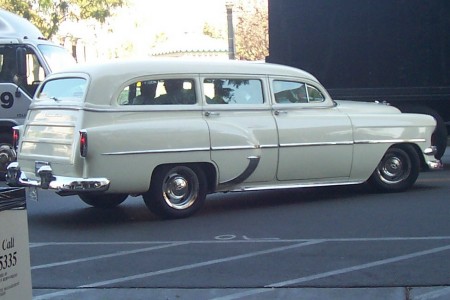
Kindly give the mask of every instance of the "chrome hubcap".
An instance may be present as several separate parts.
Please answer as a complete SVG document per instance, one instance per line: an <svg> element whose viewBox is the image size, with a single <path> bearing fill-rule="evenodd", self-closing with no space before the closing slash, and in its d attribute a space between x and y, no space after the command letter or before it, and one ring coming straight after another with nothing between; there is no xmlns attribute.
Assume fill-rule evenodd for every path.
<svg viewBox="0 0 450 300"><path fill-rule="evenodd" d="M163 186L163 196L166 203L171 207L175 209L185 209L191 206L195 201L197 197L199 191L199 187L198 180L195 173L189 169L187 170L174 170L167 176Z"/></svg>
<svg viewBox="0 0 450 300"><path fill-rule="evenodd" d="M183 177L179 176L175 176L174 178L170 178L168 182L166 193L172 200L173 201L177 200L181 200L185 196L188 191L188 182Z"/></svg>
<svg viewBox="0 0 450 300"><path fill-rule="evenodd" d="M390 153L385 156L378 169L379 176L382 181L389 184L394 184L399 182L407 178L411 170L411 165L408 160L406 156L401 155L401 153Z"/></svg>

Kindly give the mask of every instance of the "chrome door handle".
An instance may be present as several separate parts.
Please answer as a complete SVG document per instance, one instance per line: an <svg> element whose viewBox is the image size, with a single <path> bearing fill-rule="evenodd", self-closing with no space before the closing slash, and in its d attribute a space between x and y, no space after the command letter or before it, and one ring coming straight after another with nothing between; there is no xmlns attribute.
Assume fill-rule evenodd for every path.
<svg viewBox="0 0 450 300"><path fill-rule="evenodd" d="M205 114L206 117L213 116L218 116L221 114L218 112L214 112L206 111Z"/></svg>
<svg viewBox="0 0 450 300"><path fill-rule="evenodd" d="M289 112L281 110L277 110L273 113L277 116L281 114L286 114Z"/></svg>

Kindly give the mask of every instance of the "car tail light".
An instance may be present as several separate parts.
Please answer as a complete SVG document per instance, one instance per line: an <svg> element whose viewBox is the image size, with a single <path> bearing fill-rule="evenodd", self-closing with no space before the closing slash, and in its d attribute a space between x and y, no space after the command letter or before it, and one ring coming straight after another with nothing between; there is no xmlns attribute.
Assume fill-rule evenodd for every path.
<svg viewBox="0 0 450 300"><path fill-rule="evenodd" d="M17 129L13 129L12 134L12 146L14 150L17 150L19 141L19 130Z"/></svg>
<svg viewBox="0 0 450 300"><path fill-rule="evenodd" d="M86 157L87 156L88 144L87 133L85 130L81 130L80 133L80 138L79 142L80 148L80 154L82 157Z"/></svg>

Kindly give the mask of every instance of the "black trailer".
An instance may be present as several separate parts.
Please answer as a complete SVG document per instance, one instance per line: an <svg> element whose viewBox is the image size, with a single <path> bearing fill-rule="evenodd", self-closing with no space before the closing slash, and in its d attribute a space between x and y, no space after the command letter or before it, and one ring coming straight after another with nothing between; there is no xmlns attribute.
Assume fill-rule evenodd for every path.
<svg viewBox="0 0 450 300"><path fill-rule="evenodd" d="M447 141L447 132L446 125L450 126L450 0L341 0L337 1L323 0L269 0L269 56L266 61L294 66L311 72L326 86L334 99L343 99L363 101L386 101L406 112L419 112L433 115L439 121L434 136L434 143L438 148L437 159L443 155Z"/></svg>

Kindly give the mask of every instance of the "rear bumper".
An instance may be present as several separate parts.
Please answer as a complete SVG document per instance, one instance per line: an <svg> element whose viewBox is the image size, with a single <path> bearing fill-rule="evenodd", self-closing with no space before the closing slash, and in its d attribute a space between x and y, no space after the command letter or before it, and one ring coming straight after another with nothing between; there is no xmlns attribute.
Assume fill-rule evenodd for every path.
<svg viewBox="0 0 450 300"><path fill-rule="evenodd" d="M27 178L25 174L21 171L18 162L13 162L7 167L6 178L6 182L11 186L16 186L35 187L54 190L61 194L75 194L85 192L100 192L108 190L110 182L107 178L82 178L58 176L53 176L53 171L50 166L42 166L37 172L41 180L35 180Z"/></svg>

